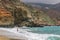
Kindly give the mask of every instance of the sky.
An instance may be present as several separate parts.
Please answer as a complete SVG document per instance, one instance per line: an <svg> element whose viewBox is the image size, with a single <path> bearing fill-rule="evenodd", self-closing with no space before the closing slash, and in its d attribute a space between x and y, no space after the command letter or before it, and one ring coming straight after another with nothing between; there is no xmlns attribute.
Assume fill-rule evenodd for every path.
<svg viewBox="0 0 60 40"><path fill-rule="evenodd" d="M60 3L60 0L20 0L24 2L29 2L40 3L52 4Z"/></svg>

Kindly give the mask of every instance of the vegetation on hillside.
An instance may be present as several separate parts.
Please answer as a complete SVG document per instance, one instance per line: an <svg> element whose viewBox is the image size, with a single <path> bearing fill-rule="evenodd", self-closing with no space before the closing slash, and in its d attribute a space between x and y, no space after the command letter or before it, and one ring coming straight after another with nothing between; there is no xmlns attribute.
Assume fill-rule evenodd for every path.
<svg viewBox="0 0 60 40"><path fill-rule="evenodd" d="M45 25L55 25L56 24L56 21L53 20L53 19L50 18L45 12L37 9L37 8L30 7L29 5L27 5L21 2L20 2L20 0L2 0L0 1L1 3L0 3L0 8L2 8L3 7L3 9L6 9L4 10L5 11L2 16L4 15L4 16L7 15L6 17L8 16L8 18L5 19L4 21L5 21L6 25L9 25L7 23L8 22L10 24L15 26L17 25L17 26L40 26L43 25L44 27ZM9 14L5 14L5 12L11 12ZM3 24L0 23L2 25L4 24L4 22L2 22ZM7 20L9 20L10 22L7 21ZM1 13L2 11L0 11ZM13 22L14 24L12 24ZM3 18L4 19L5 17ZM2 14L0 13L0 14ZM6 19L8 19L6 20ZM8 16L9 15L9 16ZM2 21L2 20L1 20ZM7 22L6 22L7 21Z"/></svg>

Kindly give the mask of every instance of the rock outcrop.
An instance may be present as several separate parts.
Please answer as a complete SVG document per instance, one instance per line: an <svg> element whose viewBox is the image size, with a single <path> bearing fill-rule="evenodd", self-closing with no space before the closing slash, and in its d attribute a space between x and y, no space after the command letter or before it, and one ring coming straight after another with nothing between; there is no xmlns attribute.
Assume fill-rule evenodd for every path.
<svg viewBox="0 0 60 40"><path fill-rule="evenodd" d="M13 23L14 19L11 13L3 8L0 8L0 25L10 25L15 24Z"/></svg>

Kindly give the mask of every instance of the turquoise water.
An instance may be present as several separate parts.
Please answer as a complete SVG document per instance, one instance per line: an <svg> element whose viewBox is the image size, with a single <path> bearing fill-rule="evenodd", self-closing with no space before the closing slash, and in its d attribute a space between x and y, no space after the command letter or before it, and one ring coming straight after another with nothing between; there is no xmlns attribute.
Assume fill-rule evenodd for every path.
<svg viewBox="0 0 60 40"><path fill-rule="evenodd" d="M28 28L28 29L32 30L30 31L34 33L45 34L55 34L60 35L60 26L47 26L43 27L42 28L40 27L36 27Z"/></svg>
<svg viewBox="0 0 60 40"><path fill-rule="evenodd" d="M60 37L54 37L50 36L52 37L47 38L47 40L60 40Z"/></svg>
<svg viewBox="0 0 60 40"><path fill-rule="evenodd" d="M28 36L31 38L29 39L36 40L60 40L60 26L47 26L43 27L29 27L25 29L27 29L31 30L26 32L32 32L27 34L30 34ZM37 35L36 36L36 34L37 34Z"/></svg>

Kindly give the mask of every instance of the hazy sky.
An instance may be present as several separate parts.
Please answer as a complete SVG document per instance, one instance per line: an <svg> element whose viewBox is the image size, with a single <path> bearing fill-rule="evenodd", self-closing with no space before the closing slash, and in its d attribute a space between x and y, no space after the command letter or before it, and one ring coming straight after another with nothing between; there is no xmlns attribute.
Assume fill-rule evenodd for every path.
<svg viewBox="0 0 60 40"><path fill-rule="evenodd" d="M52 4L59 3L60 1L60 0L21 0L24 2L32 2L41 3L45 3Z"/></svg>

